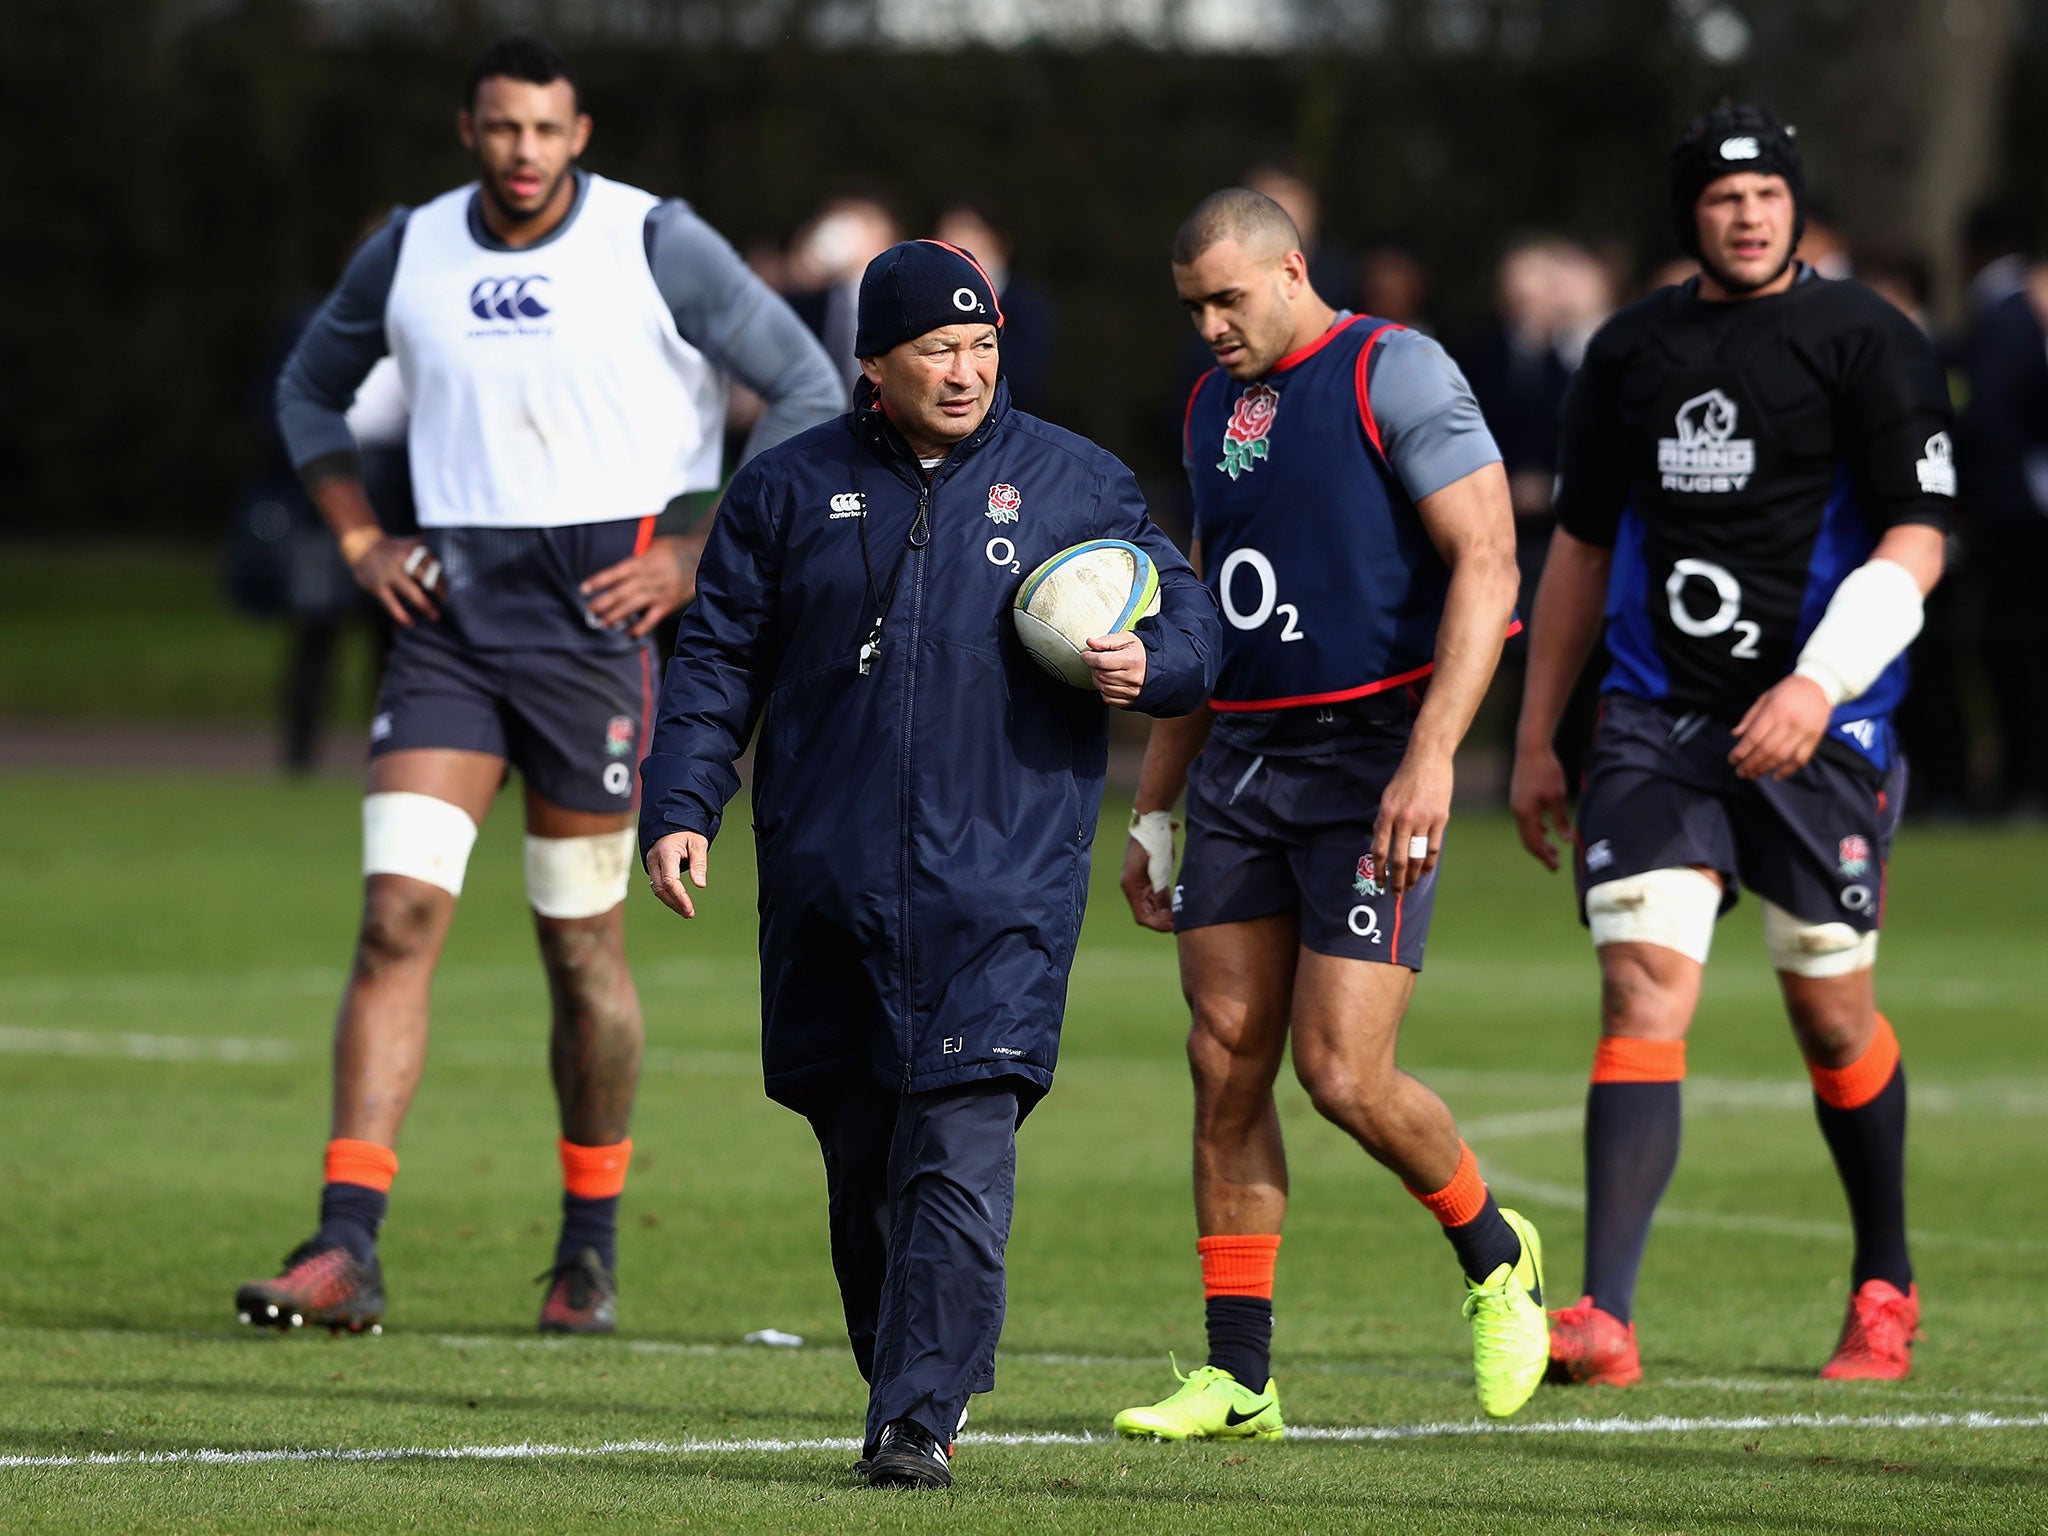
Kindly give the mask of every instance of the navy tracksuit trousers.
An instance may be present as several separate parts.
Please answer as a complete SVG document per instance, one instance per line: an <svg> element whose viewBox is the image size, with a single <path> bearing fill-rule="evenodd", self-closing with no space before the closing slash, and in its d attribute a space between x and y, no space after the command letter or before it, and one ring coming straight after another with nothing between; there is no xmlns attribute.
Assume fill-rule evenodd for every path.
<svg viewBox="0 0 2048 1536"><path fill-rule="evenodd" d="M831 1250L855 1361L871 1387L865 1437L871 1447L887 1423L910 1417L944 1444L952 1441L968 1396L994 1387L994 1361L1006 1305L1004 1260L1015 1196L1015 1132L1023 1109L1019 1081L998 1078L925 1093L900 1094L860 1078L807 1116L820 1142L827 1172Z"/></svg>

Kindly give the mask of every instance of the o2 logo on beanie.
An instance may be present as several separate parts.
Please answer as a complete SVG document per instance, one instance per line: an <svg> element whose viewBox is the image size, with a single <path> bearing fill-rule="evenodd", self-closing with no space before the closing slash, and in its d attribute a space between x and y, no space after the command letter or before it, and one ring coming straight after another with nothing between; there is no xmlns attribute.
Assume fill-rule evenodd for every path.
<svg viewBox="0 0 2048 1536"><path fill-rule="evenodd" d="M952 302L955 308L965 313L985 313L986 309L978 295L969 287L964 285L955 289L952 296Z"/></svg>

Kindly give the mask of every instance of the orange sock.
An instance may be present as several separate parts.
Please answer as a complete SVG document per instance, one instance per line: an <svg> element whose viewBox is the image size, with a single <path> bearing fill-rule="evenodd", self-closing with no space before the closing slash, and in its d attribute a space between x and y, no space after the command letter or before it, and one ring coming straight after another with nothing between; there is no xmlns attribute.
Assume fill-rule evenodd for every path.
<svg viewBox="0 0 2048 1536"><path fill-rule="evenodd" d="M1409 1187L1409 1191L1446 1227L1461 1227L1477 1218L1485 1208L1488 1197L1487 1188L1479 1173L1476 1158L1470 1148L1461 1139L1459 1163L1450 1181L1440 1190L1428 1193Z"/></svg>
<svg viewBox="0 0 2048 1536"><path fill-rule="evenodd" d="M632 1152L632 1142L629 1138L612 1145L599 1147L578 1146L565 1140L558 1141L566 1193L581 1199L610 1199L622 1193Z"/></svg>
<svg viewBox="0 0 2048 1536"><path fill-rule="evenodd" d="M399 1161L395 1151L379 1144L360 1140L337 1138L328 1143L325 1152L324 1180L328 1184L344 1183L362 1186L380 1192L388 1192L398 1171Z"/></svg>
<svg viewBox="0 0 2048 1536"><path fill-rule="evenodd" d="M1277 1234L1258 1235L1218 1235L1198 1238L1197 1250L1200 1257L1206 1298L1231 1295L1272 1299L1277 1253L1282 1238Z"/></svg>
<svg viewBox="0 0 2048 1536"><path fill-rule="evenodd" d="M1824 1103L1838 1110L1855 1110L1871 1102L1885 1089L1898 1067L1900 1054L1896 1037L1887 1019L1879 1013L1872 1040L1862 1056L1844 1068L1828 1068L1808 1062L1808 1070L1816 1093Z"/></svg>
<svg viewBox="0 0 2048 1536"><path fill-rule="evenodd" d="M1685 1076L1685 1042L1681 1040L1662 1041L1620 1037L1603 1037L1596 1048L1591 1075L1592 1083L1649 1083L1682 1081Z"/></svg>

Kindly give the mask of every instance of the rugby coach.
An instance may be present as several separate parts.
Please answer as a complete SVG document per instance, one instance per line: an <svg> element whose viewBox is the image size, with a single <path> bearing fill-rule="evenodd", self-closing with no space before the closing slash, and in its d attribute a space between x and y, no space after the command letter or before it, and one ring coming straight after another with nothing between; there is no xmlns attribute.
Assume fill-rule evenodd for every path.
<svg viewBox="0 0 2048 1536"><path fill-rule="evenodd" d="M861 1470L874 1485L949 1486L951 1445L971 1393L990 1390L1005 1303L1003 1256L1013 1209L1016 1125L1051 1085L1107 758L1107 704L1167 717L1199 708L1215 682L1219 623L1213 599L1149 518L1132 473L1094 443L1012 408L999 368L1001 311L987 276L967 251L924 239L888 249L863 274L855 340L863 374L850 412L757 456L730 483L664 683L651 752L643 764L642 851L655 895L688 918L745 748L759 722L753 790L760 896L764 1071L768 1096L809 1118L827 1166L832 1254L855 1360L871 1387ZM1017 641L1008 611L1024 573L1066 546L1104 536L1140 544L1159 567L1161 610L1131 634L1091 641L1094 693L1069 687L1037 668Z"/></svg>

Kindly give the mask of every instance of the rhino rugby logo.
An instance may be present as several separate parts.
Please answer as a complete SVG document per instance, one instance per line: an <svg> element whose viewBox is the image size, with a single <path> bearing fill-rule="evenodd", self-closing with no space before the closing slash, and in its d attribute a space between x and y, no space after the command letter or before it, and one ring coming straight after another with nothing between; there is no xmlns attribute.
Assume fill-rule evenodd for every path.
<svg viewBox="0 0 2048 1536"><path fill-rule="evenodd" d="M1688 399L1677 409L1675 421L1676 436L1658 439L1658 466L1663 490L1697 494L1728 494L1742 491L1755 471L1755 440L1735 437L1739 408L1717 387Z"/></svg>

